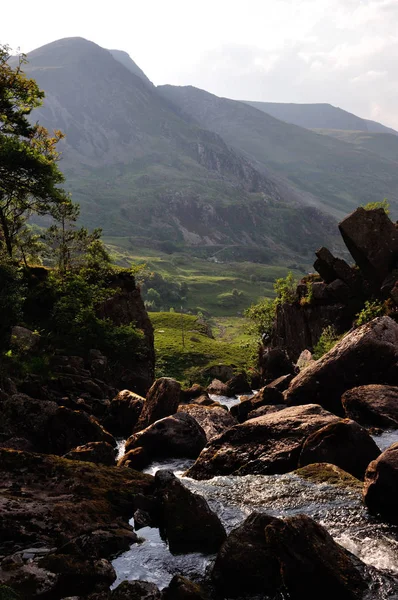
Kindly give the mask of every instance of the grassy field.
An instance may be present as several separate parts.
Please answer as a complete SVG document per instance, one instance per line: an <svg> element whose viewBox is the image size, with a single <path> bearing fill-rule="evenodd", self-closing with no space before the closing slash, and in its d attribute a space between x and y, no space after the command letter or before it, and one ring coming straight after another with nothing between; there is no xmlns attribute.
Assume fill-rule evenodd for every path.
<svg viewBox="0 0 398 600"><path fill-rule="evenodd" d="M156 377L167 376L175 378L185 385L197 382L202 383L207 383L209 378L203 375L204 369L218 364L234 365L237 371L252 368L255 363L257 347L257 341L253 334L248 333L249 325L246 319L241 318L223 317L204 322L193 315L160 312L150 314L155 333L155 346L157 362ZM214 339L208 336L210 332Z"/></svg>
<svg viewBox="0 0 398 600"><path fill-rule="evenodd" d="M195 257L181 252L170 254L163 253L154 249L133 247L131 238L123 237L117 238L105 237L104 240L115 262L121 266L129 267L133 264L138 265L145 265L147 270L159 273L165 278L176 283L185 283L189 286L184 311L189 311L194 313L201 312L216 317L233 317L242 316L244 310L264 296L269 297L274 297L273 283L276 278L285 277L290 269L297 278L302 277L307 271L303 265L290 265L298 268L289 268L285 266L279 266L246 262L217 262L208 259ZM235 288L239 295L232 299L230 295ZM175 310L180 310L180 306L174 306Z"/></svg>

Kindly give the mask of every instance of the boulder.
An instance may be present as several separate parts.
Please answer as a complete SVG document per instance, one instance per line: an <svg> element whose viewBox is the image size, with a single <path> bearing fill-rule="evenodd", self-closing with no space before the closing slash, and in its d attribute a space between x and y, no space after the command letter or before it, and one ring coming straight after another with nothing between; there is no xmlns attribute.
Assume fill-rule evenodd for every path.
<svg viewBox="0 0 398 600"><path fill-rule="evenodd" d="M201 587L197 584L180 575L174 575L168 587L163 592L163 600L207 600L208 596Z"/></svg>
<svg viewBox="0 0 398 600"><path fill-rule="evenodd" d="M160 471L155 474L155 495L157 502L156 521L164 538L168 541L170 551L176 554L180 553L195 552L212 553L217 552L220 546L226 537L225 531L218 517L209 507L205 499L187 489L175 476L171 471Z"/></svg>
<svg viewBox="0 0 398 600"><path fill-rule="evenodd" d="M121 390L111 402L108 411L108 413L103 422L106 429L110 431L114 435L119 435L125 437L131 435L138 421L146 399L128 390Z"/></svg>
<svg viewBox="0 0 398 600"><path fill-rule="evenodd" d="M398 525L398 513L397 509L398 499L398 443L395 443L386 450L375 460L370 463L366 472L363 493L364 502L371 513L380 515L382 519Z"/></svg>
<svg viewBox="0 0 398 600"><path fill-rule="evenodd" d="M180 402L181 386L178 382L170 378L162 377L164 378L157 379L148 392L143 408L134 431L139 431L158 420L176 413Z"/></svg>
<svg viewBox="0 0 398 600"><path fill-rule="evenodd" d="M231 532L220 548L211 574L213 582L218 592L224 597L234 597L244 595L248 595L273 593L278 586L280 581L277 561L270 551L266 543L264 531L266 527L278 519L263 513L253 512L244 522Z"/></svg>
<svg viewBox="0 0 398 600"><path fill-rule="evenodd" d="M314 360L311 352L307 349L302 351L298 359L296 365L300 372L301 371L308 367L308 366L314 362Z"/></svg>
<svg viewBox="0 0 398 600"><path fill-rule="evenodd" d="M40 334L32 331L24 327L18 326L13 326L11 330L10 346L20 352L28 352L37 348L40 343Z"/></svg>
<svg viewBox="0 0 398 600"><path fill-rule="evenodd" d="M210 394L218 395L223 396L228 396L229 392L228 386L224 383L218 379L214 379L209 385L207 388L207 392Z"/></svg>
<svg viewBox="0 0 398 600"><path fill-rule="evenodd" d="M362 563L347 551L336 543L328 532L320 525L306 515L298 515L283 520L275 519L265 527L265 543L270 555L277 559L280 578L280 591L284 591L293 600L319 600L319 598L349 600L361 600L367 587L365 582L358 568Z"/></svg>
<svg viewBox="0 0 398 600"><path fill-rule="evenodd" d="M262 380L265 383L269 383L282 376L290 374L295 372L294 365L282 348L276 347L270 348L261 346L259 352L259 367Z"/></svg>
<svg viewBox="0 0 398 600"><path fill-rule="evenodd" d="M289 386L294 377L294 374L290 374L288 375L284 375L276 379L270 383L266 385L266 387L273 388L274 388L281 392L284 392Z"/></svg>
<svg viewBox="0 0 398 600"><path fill-rule="evenodd" d="M343 407L347 416L352 419L363 425L374 427L391 428L398 428L398 387L392 386L374 384L370 385L360 386L347 391L343 394L342 399Z"/></svg>
<svg viewBox="0 0 398 600"><path fill-rule="evenodd" d="M328 352L321 358L296 376L285 393L285 397L288 404L295 405L310 403L316 403L337 414L343 415L343 408L341 402L341 397L344 392L359 385L379 383L388 383L388 378L396 376L396 365L398 357L398 324L388 316L379 317L349 333Z"/></svg>
<svg viewBox="0 0 398 600"><path fill-rule="evenodd" d="M240 394L249 393L252 391L248 381L246 373L242 372L235 375L230 379L226 383L228 390L228 396L236 396Z"/></svg>
<svg viewBox="0 0 398 600"><path fill-rule="evenodd" d="M341 281L349 288L349 296L356 295L356 296L361 295L362 287L362 279L359 271L351 267L342 259L334 257L330 251L327 248L323 247L316 252L317 259L314 264L314 268L318 271L322 278L327 284L331 284L337 280ZM326 296L330 296L329 292ZM330 290L330 288L325 289Z"/></svg>
<svg viewBox="0 0 398 600"><path fill-rule="evenodd" d="M300 452L305 439L313 432L330 423L335 422L338 418L317 405L307 405L296 407L291 407L259 417L233 427L211 442L204 448L193 466L188 470L187 475L195 479L209 479L217 475L273 474L289 472L297 468Z"/></svg>
<svg viewBox="0 0 398 600"><path fill-rule="evenodd" d="M339 223L339 230L348 249L366 280L370 281L378 291L383 282L398 260L398 230L382 208L374 210L367 210L359 208Z"/></svg>
<svg viewBox="0 0 398 600"><path fill-rule="evenodd" d="M150 425L145 429L132 436L127 440L125 448L126 453L141 446L151 458L181 457L192 458L196 458L199 454L206 443L206 435L199 423L189 414L182 412L174 415L163 418Z"/></svg>
<svg viewBox="0 0 398 600"><path fill-rule="evenodd" d="M354 421L345 419L327 425L311 434L305 441L299 459L299 468L314 463L330 463L339 467L348 473L359 479L363 479L367 468L370 462L379 456L380 450L368 432Z"/></svg>
<svg viewBox="0 0 398 600"><path fill-rule="evenodd" d="M206 389L202 386L198 384L193 384L190 388L182 390L181 391L181 403L186 403L190 404L192 400L193 399L199 397L203 395L206 395Z"/></svg>
<svg viewBox="0 0 398 600"><path fill-rule="evenodd" d="M190 404L186 405L179 405L178 412L186 413L192 416L199 424L205 433L207 441L208 442L238 423L228 410L220 406L201 406L194 404Z"/></svg>
<svg viewBox="0 0 398 600"><path fill-rule="evenodd" d="M25 438L34 444L35 449L45 452L48 444L47 436L49 425L58 409L58 405L54 402L34 399L24 394L14 394L6 399L0 406L0 419L2 431L10 437Z"/></svg>
<svg viewBox="0 0 398 600"><path fill-rule="evenodd" d="M206 393L202 395L194 398L188 403L192 405L207 406L221 406L221 404L211 399L207 393Z"/></svg>
<svg viewBox="0 0 398 600"><path fill-rule="evenodd" d="M98 529L84 534L75 538L59 548L58 553L65 555L72 555L79 557L94 559L105 558L113 558L126 551L134 544L142 541L135 532L130 529L120 526L120 527L108 530L104 529Z"/></svg>
<svg viewBox="0 0 398 600"><path fill-rule="evenodd" d="M279 405L284 403L284 398L282 393L275 388L266 386L251 398L242 401L238 404L231 407L230 412L241 424L247 419L249 413L265 405Z"/></svg>
<svg viewBox="0 0 398 600"><path fill-rule="evenodd" d="M314 483L324 483L342 488L350 488L355 491L361 493L363 486L363 482L331 463L313 463L294 471L292 474L296 475L303 479L308 480Z"/></svg>
<svg viewBox="0 0 398 600"><path fill-rule="evenodd" d="M268 415L268 414L278 412L285 409L287 405L283 404L279 404L281 405L265 405L255 409L248 413L246 421L247 420L254 419L261 416Z"/></svg>
<svg viewBox="0 0 398 600"><path fill-rule="evenodd" d="M74 411L64 407L58 407L55 413L48 424L48 437L49 451L55 454L64 455L75 447L87 444L89 442L105 442L116 448L116 441L99 423L95 418L82 411Z"/></svg>
<svg viewBox="0 0 398 600"><path fill-rule="evenodd" d="M139 580L135 581L124 581L111 592L111 600L162 600L162 594L156 585L152 583Z"/></svg>
<svg viewBox="0 0 398 600"><path fill-rule="evenodd" d="M72 460L91 462L108 466L114 466L116 454L113 446L106 442L89 442L87 444L73 448L63 457Z"/></svg>

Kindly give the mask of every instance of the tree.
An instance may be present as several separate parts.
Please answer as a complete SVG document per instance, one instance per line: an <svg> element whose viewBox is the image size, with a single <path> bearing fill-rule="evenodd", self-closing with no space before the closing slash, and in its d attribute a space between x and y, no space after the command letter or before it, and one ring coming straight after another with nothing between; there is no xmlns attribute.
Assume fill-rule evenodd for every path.
<svg viewBox="0 0 398 600"><path fill-rule="evenodd" d="M41 105L44 95L34 80L26 77L22 70L22 65L27 62L23 54L18 57L14 67L9 46L0 46L0 243L5 249L8 255L12 257L18 242L18 236L25 226L28 219L32 214L44 215L49 214L60 203L71 202L59 185L65 180L57 165L60 155L57 149L57 144L64 137L60 131L54 131L53 136L43 127L38 124L31 124L28 118L33 109Z"/></svg>

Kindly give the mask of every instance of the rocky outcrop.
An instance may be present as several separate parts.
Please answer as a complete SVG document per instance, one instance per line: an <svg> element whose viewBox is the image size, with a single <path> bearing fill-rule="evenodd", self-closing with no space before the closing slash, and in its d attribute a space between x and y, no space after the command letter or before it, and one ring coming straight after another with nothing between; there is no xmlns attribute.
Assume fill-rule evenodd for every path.
<svg viewBox="0 0 398 600"><path fill-rule="evenodd" d="M145 429L132 436L127 440L125 448L127 453L131 450L138 448L143 448L147 456L152 459L157 458L176 457L197 458L207 441L205 432L194 417L184 412L181 412L172 416L166 417L157 421Z"/></svg>
<svg viewBox="0 0 398 600"><path fill-rule="evenodd" d="M314 463L330 463L335 465L359 479L363 479L367 468L370 462L379 456L380 450L368 432L354 421L346 419L328 425L311 434L304 443L299 460L299 468Z"/></svg>
<svg viewBox="0 0 398 600"><path fill-rule="evenodd" d="M343 407L347 416L352 419L363 425L388 428L398 428L398 387L383 385L367 385L354 388L344 393L342 397L342 401Z"/></svg>
<svg viewBox="0 0 398 600"><path fill-rule="evenodd" d="M398 345L398 325L389 317L379 317L349 333L326 354L320 359L296 376L285 393L285 398L288 404L295 405L310 403L316 403L337 414L343 414L343 408L341 402L341 397L344 392L359 385L379 383L388 383L389 378L393 380L397 377Z"/></svg>
<svg viewBox="0 0 398 600"><path fill-rule="evenodd" d="M148 392L144 405L137 424L134 430L139 431L158 420L176 413L180 401L181 385L173 379L164 377L157 379Z"/></svg>
<svg viewBox="0 0 398 600"><path fill-rule="evenodd" d="M107 414L103 420L104 427L114 435L118 435L126 437L132 434L134 428L137 424L146 399L128 390L122 390L112 400L109 406Z"/></svg>
<svg viewBox="0 0 398 600"><path fill-rule="evenodd" d="M289 472L297 468L300 452L305 439L313 432L330 423L335 422L338 418L317 405L305 405L307 406L292 407L247 421L230 429L207 445L202 451L194 465L188 470L187 475L195 479L209 479L218 475L272 474Z"/></svg>
<svg viewBox="0 0 398 600"><path fill-rule="evenodd" d="M380 515L382 519L398 525L397 501L398 503L398 443L395 443L381 454L377 459L370 463L366 472L363 493L364 502L371 513L376 515Z"/></svg>
<svg viewBox="0 0 398 600"><path fill-rule="evenodd" d="M73 448L63 457L71 460L86 461L107 466L114 466L116 454L113 446L106 442L90 442L87 444Z"/></svg>
<svg viewBox="0 0 398 600"><path fill-rule="evenodd" d="M216 405L212 406L201 406L193 404L189 404L187 405L180 405L178 409L178 413L186 413L193 417L199 424L205 433L207 441L208 442L238 423L236 419L232 416L230 412L224 408Z"/></svg>
<svg viewBox="0 0 398 600"><path fill-rule="evenodd" d="M82 411L74 411L64 407L58 407L48 424L48 451L54 454L63 455L78 446L84 445L90 442L105 442L114 447L116 446L116 441L99 423L95 418Z"/></svg>
<svg viewBox="0 0 398 600"><path fill-rule="evenodd" d="M210 553L216 552L226 537L225 531L218 517L209 507L205 499L189 490L169 471L158 471L155 476L155 498L157 503L155 520L160 529L162 534L168 542L171 553L197 552Z"/></svg>

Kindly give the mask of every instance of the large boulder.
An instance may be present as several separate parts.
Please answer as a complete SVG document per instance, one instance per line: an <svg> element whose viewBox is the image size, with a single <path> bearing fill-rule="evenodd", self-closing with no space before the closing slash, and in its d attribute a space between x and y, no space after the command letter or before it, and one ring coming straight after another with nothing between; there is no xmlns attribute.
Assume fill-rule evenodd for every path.
<svg viewBox="0 0 398 600"><path fill-rule="evenodd" d="M367 468L370 462L379 456L380 450L368 432L354 421L346 419L329 424L311 434L304 443L299 460L299 468L314 463L330 463L335 465L359 479L363 479Z"/></svg>
<svg viewBox="0 0 398 600"><path fill-rule="evenodd" d="M62 406L58 408L48 424L48 448L51 453L62 455L79 446L87 444L89 442L105 442L114 447L116 446L116 441L99 423L95 418L82 411L74 411Z"/></svg>
<svg viewBox="0 0 398 600"><path fill-rule="evenodd" d="M367 210L359 208L339 223L339 230L348 249L366 280L370 281L377 290L398 261L398 230L382 208L374 210Z"/></svg>
<svg viewBox="0 0 398 600"><path fill-rule="evenodd" d="M160 471L155 474L155 496L157 503L156 515L155 519L163 535L168 542L171 553L180 553L195 552L212 553L217 552L226 537L225 531L218 517L209 507L205 499L187 489L171 471Z"/></svg>
<svg viewBox="0 0 398 600"><path fill-rule="evenodd" d="M310 403L316 403L337 414L344 414L340 398L344 392L359 385L379 383L388 383L388 379L396 377L396 365L398 358L398 324L389 317L379 317L349 333L328 352L321 358L296 376L285 393L285 397L288 404L295 405Z"/></svg>
<svg viewBox="0 0 398 600"><path fill-rule="evenodd" d="M343 407L347 416L352 419L363 425L390 428L398 428L398 387L392 386L374 384L356 387L344 393L342 397L342 401Z"/></svg>
<svg viewBox="0 0 398 600"><path fill-rule="evenodd" d="M216 379L213 379L213 380L209 385L207 388L207 392L210 394L224 396L228 396L229 394L229 389L226 383L224 383L220 380Z"/></svg>
<svg viewBox="0 0 398 600"><path fill-rule="evenodd" d="M74 448L67 453L64 457L71 460L85 461L108 466L114 466L116 454L113 446L106 442L89 442L87 444Z"/></svg>
<svg viewBox="0 0 398 600"><path fill-rule="evenodd" d="M261 346L259 352L259 367L262 381L265 383L269 383L282 376L290 374L295 372L295 368L294 365L287 355L284 349L278 347L270 348Z"/></svg>
<svg viewBox="0 0 398 600"><path fill-rule="evenodd" d="M192 416L197 421L204 431L208 442L219 435L232 427L238 423L228 410L220 406L215 405L211 406L202 406L194 404L190 404L186 405L179 405L178 412L186 413Z"/></svg>
<svg viewBox="0 0 398 600"><path fill-rule="evenodd" d="M280 581L277 561L268 548L265 538L265 528L277 519L264 513L253 512L244 522L231 532L219 550L212 572L212 580L218 592L227 597L246 595L273 593L278 586Z"/></svg>
<svg viewBox="0 0 398 600"><path fill-rule="evenodd" d="M124 581L111 592L111 600L162 600L162 594L156 585L145 581L138 580L134 581Z"/></svg>
<svg viewBox="0 0 398 600"><path fill-rule="evenodd" d="M125 437L131 435L138 421L146 399L129 390L121 390L111 402L108 411L108 413L103 422L106 429L110 431L114 435L119 435Z"/></svg>
<svg viewBox="0 0 398 600"><path fill-rule="evenodd" d="M251 393L251 387L248 381L246 373L242 372L235 375L230 379L226 383L228 390L228 396L235 396L246 393Z"/></svg>
<svg viewBox="0 0 398 600"><path fill-rule="evenodd" d="M195 479L209 479L217 475L275 474L288 472L297 468L300 452L305 439L313 432L328 424L339 419L316 404L296 407L291 407L259 417L233 427L207 445L202 451L194 465L188 470L187 475Z"/></svg>
<svg viewBox="0 0 398 600"><path fill-rule="evenodd" d="M278 562L280 578L280 591L287 592L288 597L292 600L319 600L319 598L349 600L361 600L367 587L359 568L362 563L342 547L338 545L324 528L306 515L298 515L284 520L275 519L265 527L265 542L269 552Z"/></svg>
<svg viewBox="0 0 398 600"><path fill-rule="evenodd" d="M178 382L171 378L162 377L156 380L149 391L137 424L134 430L139 431L158 420L176 413L180 402L181 386Z"/></svg>
<svg viewBox="0 0 398 600"><path fill-rule="evenodd" d="M208 596L201 587L197 584L180 575L174 575L168 587L163 592L163 600L207 600Z"/></svg>
<svg viewBox="0 0 398 600"><path fill-rule="evenodd" d="M145 429L132 436L127 440L125 448L126 452L140 447L144 449L150 458L182 457L191 458L196 458L206 444L206 436L204 431L195 418L185 412L181 412L174 415L163 418L150 425Z"/></svg>
<svg viewBox="0 0 398 600"><path fill-rule="evenodd" d="M398 443L395 443L381 454L377 459L370 463L366 472L363 493L364 502L371 513L380 515L383 519L394 524L398 524L398 513L397 509L398 501Z"/></svg>

